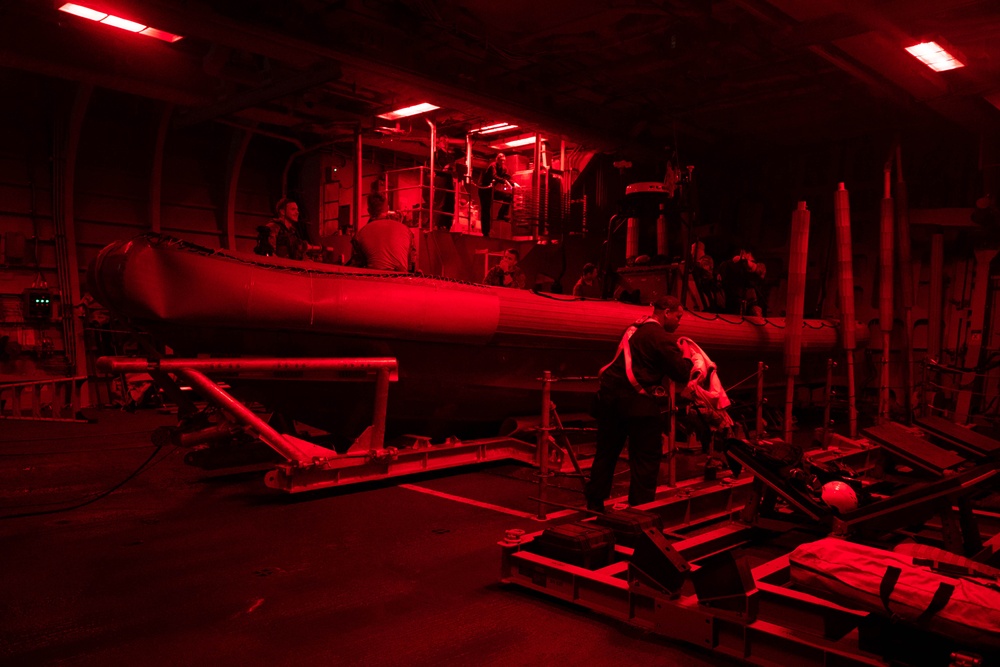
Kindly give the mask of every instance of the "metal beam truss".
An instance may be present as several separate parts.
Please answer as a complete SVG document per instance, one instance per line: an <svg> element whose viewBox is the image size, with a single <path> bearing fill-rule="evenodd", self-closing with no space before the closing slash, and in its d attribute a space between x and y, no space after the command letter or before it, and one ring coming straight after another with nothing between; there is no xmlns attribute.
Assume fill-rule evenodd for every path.
<svg viewBox="0 0 1000 667"><path fill-rule="evenodd" d="M451 439L440 445L432 445L427 438L414 438L411 446L399 448L385 445L384 438L389 383L398 379L397 363L395 358L227 359L140 359L124 357L101 357L97 363L98 370L107 373L148 373L160 384L173 382L170 375L187 384L222 413L228 423L207 427L202 433L182 434L178 440L202 443L214 438L231 439L233 435L243 432L263 442L286 460L265 475L265 482L269 487L293 493L504 460L539 466L540 451L545 451L547 470L569 473L575 470L571 455L562 447L545 447L513 437L503 437L463 441ZM277 431L246 406L223 389L209 374L218 377L245 377L310 376L332 381L360 379L358 374L377 383L371 424L346 452L339 454L335 451Z"/></svg>
<svg viewBox="0 0 1000 667"><path fill-rule="evenodd" d="M693 575L699 568L699 560L744 546L752 547L743 553L763 554L770 559L750 569L752 589L726 605L699 601L690 577L674 595L660 591L629 572L634 549L617 544L611 564L591 570L544 556L531 544L542 532L525 535L519 530L509 531L501 543L501 581L552 596L655 633L754 664L827 667L889 665L892 661L872 651L879 643L872 639L881 619L865 611L854 610L792 587L788 554L798 545L827 532L844 533L874 527L883 532L929 518L937 510L949 508L992 483L997 467L991 462L925 484L857 512L858 518L829 522L795 499L778 480L751 475L688 487L639 508L660 515L669 544L689 563ZM854 444L841 439L838 447L814 453L817 459L838 461L862 469L877 463L881 447L865 442ZM762 486L778 493L799 512L800 522L763 521L757 514ZM939 527L944 546L961 549L961 543L949 545L947 525ZM988 513L976 512L978 518L991 518Z"/></svg>

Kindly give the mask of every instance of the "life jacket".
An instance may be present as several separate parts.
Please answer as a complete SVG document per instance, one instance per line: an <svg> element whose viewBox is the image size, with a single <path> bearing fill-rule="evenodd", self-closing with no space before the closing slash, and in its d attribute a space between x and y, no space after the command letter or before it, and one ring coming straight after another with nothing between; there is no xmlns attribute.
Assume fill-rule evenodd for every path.
<svg viewBox="0 0 1000 667"><path fill-rule="evenodd" d="M717 372L717 366L697 343L686 337L679 337L676 342L684 357L692 361L693 366L688 387L694 392L706 399L714 409L726 409L731 403L723 387Z"/></svg>
<svg viewBox="0 0 1000 667"><path fill-rule="evenodd" d="M641 386L634 374L632 366L632 357L629 342L630 338L633 336L640 326L649 322L653 322L660 326L663 326L657 319L652 316L646 316L641 318L627 328L624 333L615 355L611 362L600 369L599 374L603 374L617 359L620 354L624 354L624 361L626 376L630 383L639 394L646 396L660 396L665 395L665 392L661 394L657 390L663 391L663 387L658 387L651 393Z"/></svg>

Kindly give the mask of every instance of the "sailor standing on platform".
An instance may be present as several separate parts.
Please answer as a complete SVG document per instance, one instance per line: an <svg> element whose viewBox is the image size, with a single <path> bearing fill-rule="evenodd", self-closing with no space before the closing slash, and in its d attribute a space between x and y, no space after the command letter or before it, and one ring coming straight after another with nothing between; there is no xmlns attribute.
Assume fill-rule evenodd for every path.
<svg viewBox="0 0 1000 667"><path fill-rule="evenodd" d="M677 329L683 314L683 309L678 298L664 295L654 302L652 315L642 318L626 329L613 361L601 370L595 410L598 426L596 454L585 491L588 510L604 512L604 500L610 496L616 464L627 439L629 444L629 463L631 475L628 499L629 506L654 501L662 452L663 421L660 406L668 400L666 385L670 380L687 385L693 366L669 335Z"/></svg>
<svg viewBox="0 0 1000 667"><path fill-rule="evenodd" d="M494 161L480 177L479 186L480 214L482 233L483 237L489 237L492 217L492 204L494 200L504 202L498 212L498 220L504 220L508 218L510 203L514 200L510 191L514 186L511 173L506 170L504 153L498 153Z"/></svg>

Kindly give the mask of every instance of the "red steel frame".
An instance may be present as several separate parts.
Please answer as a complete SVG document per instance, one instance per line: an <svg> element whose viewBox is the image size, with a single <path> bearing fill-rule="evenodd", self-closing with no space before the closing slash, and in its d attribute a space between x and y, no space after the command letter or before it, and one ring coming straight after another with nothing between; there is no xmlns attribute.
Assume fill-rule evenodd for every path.
<svg viewBox="0 0 1000 667"><path fill-rule="evenodd" d="M293 493L501 460L511 460L560 472L571 472L571 462L563 450L509 437L481 439L466 442L451 440L441 445L430 445L425 439L416 439L412 447L401 449L383 446L389 382L398 380L398 366L395 358L272 358L144 359L124 357L103 357L97 360L98 370L107 373L164 373L175 374L224 413L237 427L259 439L284 457L285 461L264 476L269 487ZM264 375L278 373L318 374L336 381L338 374L369 372L377 384L371 427L343 454L277 431L206 375Z"/></svg>

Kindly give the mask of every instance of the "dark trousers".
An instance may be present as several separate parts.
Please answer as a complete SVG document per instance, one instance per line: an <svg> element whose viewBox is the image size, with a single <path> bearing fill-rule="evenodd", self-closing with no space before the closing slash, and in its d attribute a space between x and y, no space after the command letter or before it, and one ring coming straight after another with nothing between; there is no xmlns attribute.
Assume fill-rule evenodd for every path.
<svg viewBox="0 0 1000 667"><path fill-rule="evenodd" d="M480 188L479 192L480 208L480 216L482 235L487 238L490 232L492 213L493 192L492 188Z"/></svg>
<svg viewBox="0 0 1000 667"><path fill-rule="evenodd" d="M662 454L662 420L660 416L627 416L620 401L605 401L599 403L597 408L598 426L596 455L592 465L590 478L584 492L589 503L601 503L609 497L612 488L615 469L619 457L627 439L629 448L630 483L628 498L629 505L637 505L654 500Z"/></svg>
<svg viewBox="0 0 1000 667"><path fill-rule="evenodd" d="M513 202L513 196L507 193L494 191L494 200L502 203L498 211L498 220L509 220L509 215L511 203Z"/></svg>

